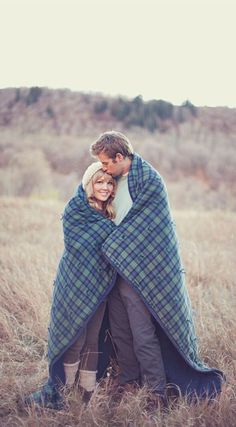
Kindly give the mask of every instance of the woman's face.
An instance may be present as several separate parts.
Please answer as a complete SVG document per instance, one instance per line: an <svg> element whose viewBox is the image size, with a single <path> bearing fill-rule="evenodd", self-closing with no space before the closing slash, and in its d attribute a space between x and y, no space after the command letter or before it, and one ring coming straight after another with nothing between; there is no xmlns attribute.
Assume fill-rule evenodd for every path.
<svg viewBox="0 0 236 427"><path fill-rule="evenodd" d="M113 191L114 187L114 185L113 180L111 176L107 174L105 174L102 176L97 178L93 184L93 190L94 196L97 200L101 201L105 201L109 198Z"/></svg>

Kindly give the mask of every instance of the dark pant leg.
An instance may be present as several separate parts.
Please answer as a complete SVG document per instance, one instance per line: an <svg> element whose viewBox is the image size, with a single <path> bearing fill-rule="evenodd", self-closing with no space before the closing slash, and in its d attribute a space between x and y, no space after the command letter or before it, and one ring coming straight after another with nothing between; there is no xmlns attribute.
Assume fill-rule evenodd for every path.
<svg viewBox="0 0 236 427"><path fill-rule="evenodd" d="M116 348L117 354L117 358L120 370L119 381L120 384L124 384L128 382L135 381L139 381L140 372L139 365L138 361L134 352L133 343L133 338L128 317L127 312L120 295L118 285L120 279L119 275L116 283L108 298L109 318L112 336Z"/></svg>
<svg viewBox="0 0 236 427"><path fill-rule="evenodd" d="M97 370L98 356L98 342L99 334L103 319L106 306L106 300L100 304L100 305L94 315L90 320L87 326L87 330L85 342L83 347L81 351L81 360L80 369L95 371Z"/></svg>
<svg viewBox="0 0 236 427"><path fill-rule="evenodd" d="M143 383L148 385L152 390L162 393L164 390L166 383L166 377L159 340L156 334L155 327L152 321L152 316L144 303L134 289L122 279L119 283L119 289L121 297L127 312L133 337L133 344L135 353L140 365L141 374Z"/></svg>
<svg viewBox="0 0 236 427"><path fill-rule="evenodd" d="M80 354L84 344L86 337L86 329L79 338L78 341L77 339L73 345L67 349L63 356L63 363L69 364L73 364L79 361L80 359Z"/></svg>
<svg viewBox="0 0 236 427"><path fill-rule="evenodd" d="M63 358L63 362L69 364L73 364L80 360L81 361L80 368L90 370L97 370L98 350L98 338L100 329L102 322L106 304L106 302L102 302L96 311L93 317L89 321L85 330L79 338L64 354Z"/></svg>

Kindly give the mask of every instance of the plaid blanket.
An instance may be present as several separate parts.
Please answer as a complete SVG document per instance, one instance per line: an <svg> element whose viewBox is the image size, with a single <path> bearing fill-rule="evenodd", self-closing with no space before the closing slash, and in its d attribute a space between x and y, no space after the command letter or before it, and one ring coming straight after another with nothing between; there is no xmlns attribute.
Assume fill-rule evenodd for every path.
<svg viewBox="0 0 236 427"><path fill-rule="evenodd" d="M102 248L105 257L109 262L137 292L148 307L156 322L157 332L161 342L164 363L168 380L178 385L183 392L191 393L195 391L200 395L207 393L211 394L216 390L220 389L222 378L222 372L216 369L210 369L199 359L197 343L190 301L185 284L184 270L181 261L178 242L174 222L171 216L167 193L164 182L156 170L139 156L135 154L128 177L129 190L133 201L133 206L121 223L109 236L105 241Z"/></svg>
<svg viewBox="0 0 236 427"><path fill-rule="evenodd" d="M66 206L62 218L63 222L64 240L64 252L59 263L54 287L48 338L48 349L49 371L51 378L55 379L58 378L64 383L64 372L62 362L62 355L82 333L86 325L94 313L101 302L106 299L107 295L114 284L116 277L116 272L105 259L102 254L101 249L102 244L114 229L116 227L114 223L98 212L89 206L84 190L79 186L77 193L69 202Z"/></svg>
<svg viewBox="0 0 236 427"><path fill-rule="evenodd" d="M200 395L220 390L222 379L222 372L216 369L210 369L199 359L191 307L184 279L184 272L181 262L174 223L171 216L166 189L161 176L142 158L135 154L128 177L129 189L134 205L118 227L88 205L84 191L80 185L77 193L66 206L63 217L65 251L59 264L53 296L48 346L49 370L52 379L59 377L64 383L62 357L65 351L79 336L98 306L106 297L114 285L117 272L138 292L155 319L157 331L161 344L164 363L168 381L177 385L183 393L196 392Z"/></svg>

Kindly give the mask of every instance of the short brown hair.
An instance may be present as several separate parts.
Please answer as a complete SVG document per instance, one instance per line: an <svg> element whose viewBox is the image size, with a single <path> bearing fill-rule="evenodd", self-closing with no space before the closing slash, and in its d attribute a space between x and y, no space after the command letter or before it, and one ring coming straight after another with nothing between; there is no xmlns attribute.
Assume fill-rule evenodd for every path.
<svg viewBox="0 0 236 427"><path fill-rule="evenodd" d="M93 156L97 156L102 152L112 159L115 159L117 153L121 154L125 157L133 158L134 151L132 146L129 140L125 135L120 132L111 130L113 131L103 132L95 142L91 144L90 151Z"/></svg>

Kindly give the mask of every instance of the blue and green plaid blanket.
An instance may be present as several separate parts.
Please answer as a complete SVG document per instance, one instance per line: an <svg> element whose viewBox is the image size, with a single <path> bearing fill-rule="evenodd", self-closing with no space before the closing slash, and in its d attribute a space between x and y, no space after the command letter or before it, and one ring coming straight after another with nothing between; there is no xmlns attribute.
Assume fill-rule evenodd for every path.
<svg viewBox="0 0 236 427"><path fill-rule="evenodd" d="M154 168L140 157L135 154L128 177L129 190L133 201L133 206L122 222L109 236L101 247L105 257L109 262L137 292L148 307L156 322L156 328L161 344L164 363L168 381L178 385L183 394L195 392L199 395L212 394L220 390L223 377L223 373L219 370L210 368L200 360L199 356L191 306L185 282L185 273L181 261L178 241L175 229L175 224L172 218L166 188L162 178Z"/></svg>
<svg viewBox="0 0 236 427"><path fill-rule="evenodd" d="M77 193L66 206L63 217L65 250L59 265L55 285L51 315L48 352L51 377L59 376L63 382L61 357L64 352L82 332L88 321L95 311L100 302L104 300L114 285L117 272L137 291L149 309L153 316L161 343L164 363L168 381L176 384L184 392L190 393L194 391L202 395L207 392L212 394L214 390L219 391L222 380L222 371L208 368L199 358L191 307L184 279L184 272L181 262L175 228L170 212L166 188L160 174L135 153L128 177L129 189L134 205L118 227L89 206L84 192L80 186Z"/></svg>
<svg viewBox="0 0 236 427"><path fill-rule="evenodd" d="M54 287L51 311L51 316L49 328L48 347L49 373L54 380L57 376L64 383L64 375L62 361L62 355L82 333L89 320L95 312L100 303L105 300L109 292L113 286L116 278L116 272L112 266L107 262L102 254L101 248L102 244L115 228L115 224L100 213L89 206L84 190L80 185L77 193L68 203L65 208L62 218L63 222L64 240L64 252L59 263Z"/></svg>

